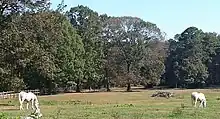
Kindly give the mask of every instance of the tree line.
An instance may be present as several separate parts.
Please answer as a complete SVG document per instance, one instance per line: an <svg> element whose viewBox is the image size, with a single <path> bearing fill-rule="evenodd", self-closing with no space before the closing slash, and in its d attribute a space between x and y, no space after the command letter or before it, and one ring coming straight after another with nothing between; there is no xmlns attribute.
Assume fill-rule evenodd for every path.
<svg viewBox="0 0 220 119"><path fill-rule="evenodd" d="M116 17L105 14L99 14L86 6L80 5L73 7L66 11L63 10L66 6L63 1L58 5L56 9L50 9L50 0L40 0L36 1L30 0L2 0L0 3L0 67L0 91L6 91L11 90L18 91L24 89L40 89L42 93L53 93L61 88L66 91L73 87L78 93L82 90L91 88L95 89L106 88L107 91L111 91L111 87L127 87L127 91L132 91L131 85L141 85L151 89L153 86L162 85L172 87L199 88L220 83L219 74L220 69L219 65L220 61L220 38L219 34L211 32L205 32L195 27L189 27L181 33L174 36L174 38L168 40L165 38L166 34L158 28L156 24L148 22L136 17L128 16Z"/></svg>

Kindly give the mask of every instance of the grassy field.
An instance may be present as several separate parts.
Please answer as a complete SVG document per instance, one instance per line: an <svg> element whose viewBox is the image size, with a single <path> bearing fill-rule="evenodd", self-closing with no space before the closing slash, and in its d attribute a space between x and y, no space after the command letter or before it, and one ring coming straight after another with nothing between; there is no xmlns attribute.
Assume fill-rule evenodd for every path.
<svg viewBox="0 0 220 119"><path fill-rule="evenodd" d="M220 89L207 89L205 90L168 90L175 93L175 97L169 99L156 97L151 97L152 94L156 92L156 90L138 90L134 92L109 92L87 93L74 93L62 94L50 96L39 96L40 106L41 110L43 114L43 119L220 119ZM25 113L32 113L26 110L22 111L18 110L19 106L18 99L13 100L0 100L0 111L12 117L19 116L23 116L28 114ZM190 95L192 91L199 91L205 93L207 100L207 108L204 109L200 108L193 108L191 105Z"/></svg>

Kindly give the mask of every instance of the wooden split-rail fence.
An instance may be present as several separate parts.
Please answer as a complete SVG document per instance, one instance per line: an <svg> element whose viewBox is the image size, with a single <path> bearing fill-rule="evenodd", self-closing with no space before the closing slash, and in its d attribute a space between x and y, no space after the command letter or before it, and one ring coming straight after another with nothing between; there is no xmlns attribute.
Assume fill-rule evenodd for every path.
<svg viewBox="0 0 220 119"><path fill-rule="evenodd" d="M8 92L0 92L0 99L7 99L18 98L18 92L10 91L6 91ZM35 90L23 90L26 92L32 92L36 95L39 95L40 93L41 92L37 89Z"/></svg>

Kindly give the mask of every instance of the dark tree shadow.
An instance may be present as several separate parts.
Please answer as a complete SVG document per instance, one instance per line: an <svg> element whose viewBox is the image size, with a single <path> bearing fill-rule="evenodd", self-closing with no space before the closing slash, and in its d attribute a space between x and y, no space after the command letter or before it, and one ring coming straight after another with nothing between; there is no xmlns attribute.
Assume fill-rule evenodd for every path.
<svg viewBox="0 0 220 119"><path fill-rule="evenodd" d="M16 105L10 104L0 103L0 106L14 106Z"/></svg>
<svg viewBox="0 0 220 119"><path fill-rule="evenodd" d="M1 109L4 111L18 111L20 109L14 108L10 108L6 109Z"/></svg>

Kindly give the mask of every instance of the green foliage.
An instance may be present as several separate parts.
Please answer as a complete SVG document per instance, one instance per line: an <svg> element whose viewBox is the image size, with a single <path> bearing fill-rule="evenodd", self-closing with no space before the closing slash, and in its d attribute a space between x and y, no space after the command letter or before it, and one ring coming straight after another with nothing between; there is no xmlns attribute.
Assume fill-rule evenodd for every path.
<svg viewBox="0 0 220 119"><path fill-rule="evenodd" d="M40 0L36 2L29 0L4 0L0 5L0 57L0 91L5 91L10 90L19 91L23 89L34 89L38 88L45 93L51 93L56 91L61 88L65 91L75 88L78 93L83 88L96 88L106 87L109 92L111 86L127 86L127 91L131 91L131 85L143 85L146 87L152 87L159 84L175 87L203 87L212 84L220 84L219 66L220 62L220 38L218 33L205 32L195 27L189 27L181 33L175 35L173 40L164 41L166 34L159 29L156 24L144 21L140 18L127 16L121 17L108 16L107 14L100 15L96 12L85 6L80 5L72 8L68 11L64 12L66 6L63 1L58 5L56 10L49 10L50 4L49 0Z"/></svg>
<svg viewBox="0 0 220 119"><path fill-rule="evenodd" d="M76 7L69 9L71 10L67 12L67 16L68 16L73 27L77 29L77 33L81 36L84 46L85 52L83 57L85 62L83 74L84 82L87 88L90 87L97 87L97 83L100 81L103 76L101 69L102 67L102 62L103 54L102 43L100 38L101 28L101 24L99 15L95 12L87 7L81 5ZM82 81L78 81L78 86L79 84Z"/></svg>
<svg viewBox="0 0 220 119"><path fill-rule="evenodd" d="M104 21L103 30L104 33L103 37L109 42L110 46L109 50L114 53L115 57L116 58L112 58L109 60L115 60L115 66L114 70L115 69L119 70L117 75L120 76L124 76L125 81L121 80L120 82L123 82L128 84L127 91L131 90L130 88L130 84L133 83L137 83L140 78L139 77L139 71L141 66L136 65L139 64L141 60L143 63L146 59L145 55L148 54L148 42L150 41L163 40L163 34L160 30L156 25L149 22L146 22L139 18L131 17L109 17L105 23Z"/></svg>
<svg viewBox="0 0 220 119"><path fill-rule="evenodd" d="M8 119L7 116L8 118L7 114L3 113L0 113L0 119Z"/></svg>
<svg viewBox="0 0 220 119"><path fill-rule="evenodd" d="M216 53L215 54L216 45L217 47L219 41L216 34L206 33L203 32L197 28L193 27L188 27L184 32L177 36L176 37L178 41L174 41L170 40L170 43L169 56L167 60L167 68L166 73L167 77L166 77L169 84L173 85L175 84L184 87L202 87L202 85L209 82L207 78L210 78L210 73L209 69L211 68L210 65L212 61L211 61L213 57Z"/></svg>
<svg viewBox="0 0 220 119"><path fill-rule="evenodd" d="M50 4L49 0L39 0L36 2L32 0L2 0L0 6L0 16L5 16L18 13L22 13L28 10L28 11L35 12L35 11L48 9L48 8Z"/></svg>
<svg viewBox="0 0 220 119"><path fill-rule="evenodd" d="M139 62L140 68L140 74L142 78L141 83L142 83L147 87L155 85L159 85L161 81L161 77L163 73L164 75L165 69L165 57L167 56L166 49L169 46L165 43L167 42L159 41L150 41L148 45L148 47L146 53L140 63Z"/></svg>
<svg viewBox="0 0 220 119"><path fill-rule="evenodd" d="M8 24L8 28L2 31L3 36L1 42L4 48L2 60L6 65L4 69L2 67L2 73L3 77L12 78L12 83L18 85L22 85L23 81L29 86L26 88L48 88L50 92L51 92L55 84L61 84L65 83L69 80L73 81L78 78L82 77L82 70L84 63L81 56L84 52L83 44L81 39L79 35L74 30L71 25L66 18L62 15L56 12L43 12L41 13L35 13L37 14L27 13L18 17L12 22ZM14 74L7 73L7 69ZM2 80L9 81L8 79L2 78ZM16 85L10 85L11 87ZM68 79L66 82L65 78Z"/></svg>
<svg viewBox="0 0 220 119"><path fill-rule="evenodd" d="M9 115L6 113L4 113L0 112L0 119L22 119L18 116L13 118L9 118Z"/></svg>

